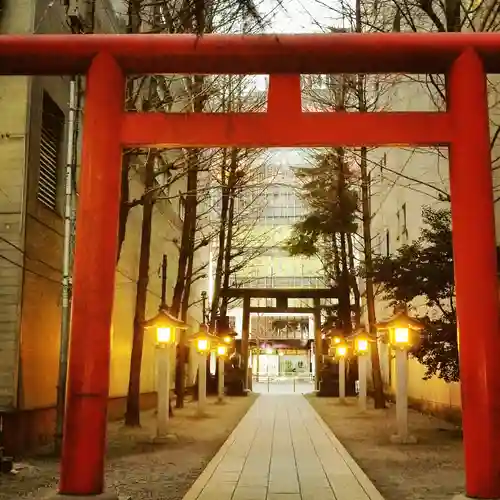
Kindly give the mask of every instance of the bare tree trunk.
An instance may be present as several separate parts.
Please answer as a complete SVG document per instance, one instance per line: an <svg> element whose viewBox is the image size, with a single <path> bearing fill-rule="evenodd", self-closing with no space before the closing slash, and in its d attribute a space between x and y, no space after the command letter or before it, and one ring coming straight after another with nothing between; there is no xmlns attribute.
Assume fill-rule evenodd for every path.
<svg viewBox="0 0 500 500"><path fill-rule="evenodd" d="M333 258L334 269L337 281L341 279L340 258L338 250L337 237L337 233L333 233L332 238L332 248L334 259Z"/></svg>
<svg viewBox="0 0 500 500"><path fill-rule="evenodd" d="M172 311L175 316L179 315L186 281L185 279L189 256L194 250L195 241L192 238L193 232L191 228L196 227L197 205L197 190L199 162L201 151L197 149L189 149L188 156L187 191L185 215L182 231L181 242L181 247L179 255L177 278L172 301ZM202 112L206 96L203 91L204 75L193 75L190 93L194 100L193 107L193 112Z"/></svg>
<svg viewBox="0 0 500 500"><path fill-rule="evenodd" d="M176 360L176 374L175 381L176 403L176 408L184 408L185 386L185 382L186 364L188 360L187 332L181 329ZM187 322L191 287L194 261L194 252L189 255L186 276L186 280L183 298L181 308L181 319L185 322ZM192 238L194 242L195 235L193 233ZM196 226L194 226L194 233L196 230Z"/></svg>
<svg viewBox="0 0 500 500"><path fill-rule="evenodd" d="M187 284L186 275L191 265L191 276L194 254L198 198L197 194L199 162L201 153L200 149L190 149L188 153L187 191L186 208L182 231L176 283L172 303L172 313L177 317L182 309L182 298L186 296L189 302L190 277L187 295L185 290ZM181 336L177 352L175 380L176 394L176 407L183 407L185 388L185 367L187 359L186 333ZM195 75L191 81L191 95L193 99L193 112L203 112L205 97L203 90L204 75ZM183 315L187 316L188 303Z"/></svg>
<svg viewBox="0 0 500 500"><path fill-rule="evenodd" d="M343 292L344 289L343 284L343 272L341 266L341 259L339 249L339 237L338 233L332 233L332 240L333 262L335 277L336 285L339 290L338 305L338 313L337 318L341 321L342 325L344 324L346 304L345 303L345 295Z"/></svg>
<svg viewBox="0 0 500 500"><path fill-rule="evenodd" d="M361 174L362 208L363 233L364 247L364 257L366 273L365 288L367 306L369 329L370 334L374 342L371 343L371 357L372 375L374 390L374 404L376 409L382 409L386 407L380 365L380 360L378 347L375 308L375 300L372 275L373 271L371 230L370 183L367 160L367 147L362 147L360 151L360 168ZM366 98L364 84L364 76L360 74L357 77L358 112L367 112ZM362 23L361 0L356 0L355 10L356 18L356 32L362 33Z"/></svg>
<svg viewBox="0 0 500 500"><path fill-rule="evenodd" d="M215 326L216 318L219 310L220 294L222 283L222 277L224 265L224 254L226 241L227 221L229 202L229 189L228 182L226 182L227 154L227 149L224 149L221 167L221 178L222 192L221 209L219 227L219 231L218 254L215 272L214 288L213 293L212 302L210 306L210 327L212 330Z"/></svg>
<svg viewBox="0 0 500 500"><path fill-rule="evenodd" d="M183 319L187 318L191 276L188 280L188 274L192 274L193 259L195 242L194 237L196 230L197 196L197 176L199 164L199 150L189 150L188 155L187 194L185 215L183 225L181 240L181 246L179 256L177 277L172 304L172 313L177 317L181 311ZM182 332L177 351L176 360L175 385L176 391L176 408L183 408L185 388L185 366L187 358L186 333Z"/></svg>
<svg viewBox="0 0 500 500"><path fill-rule="evenodd" d="M181 307L181 318L183 321L187 321L188 312L190 301L190 294L191 290L193 269L194 261L194 252L189 255L187 268L186 275L186 279L183 297ZM193 234L193 239L195 237Z"/></svg>
<svg viewBox="0 0 500 500"><path fill-rule="evenodd" d="M129 199L129 169L131 161L131 157L130 154L124 154L122 160L121 183L121 196L119 214L118 243L117 262L118 264L126 235L126 227L130 210Z"/></svg>
<svg viewBox="0 0 500 500"><path fill-rule="evenodd" d="M350 276L347 253L346 234L343 229L340 233L340 256L341 264L340 287L340 294L342 298L341 316L344 332L349 335L352 331L351 307L350 300ZM345 211L344 204L346 187L345 176L345 161L343 148L337 148L338 174L338 195L340 207L340 216L345 220ZM344 99L342 96L341 109L344 109ZM346 224L342 219L342 227ZM340 297L339 304L340 306Z"/></svg>
<svg viewBox="0 0 500 500"><path fill-rule="evenodd" d="M369 177L367 163L367 150L365 146L361 150L361 158L360 163L362 191L362 209L363 229L364 251L364 257L366 273L365 288L369 328L370 335L374 341L371 345L371 360L375 408L380 409L385 408L385 398L382 380L378 347L375 308L375 300L373 282L373 262L372 257L371 224Z"/></svg>
<svg viewBox="0 0 500 500"><path fill-rule="evenodd" d="M119 217L118 240L117 262L118 264L126 235L126 230L129 212L131 208L129 204L129 172L132 159L131 153L127 151L122 157L121 193ZM129 0L127 16L128 16L127 33L139 33L141 24L140 15L142 0ZM126 86L126 96L127 110L131 111L135 109L132 98L134 90L134 79L128 78Z"/></svg>
<svg viewBox="0 0 500 500"><path fill-rule="evenodd" d="M229 204L227 216L227 233L225 247L223 279L222 289L225 289L229 287L229 283L231 272L231 254L232 250L233 230L235 211L235 202L237 177L238 157L238 151L236 148L232 148L228 183L228 190ZM220 311L220 316L226 316L227 314L229 298L223 296Z"/></svg>
<svg viewBox="0 0 500 500"><path fill-rule="evenodd" d="M360 293L358 285L356 278L356 272L355 267L353 245L352 238L352 234L348 232L347 237L348 250L349 258L349 266L350 270L351 288L352 288L355 302L354 306L355 324L356 329L359 329L361 322L361 314Z"/></svg>
<svg viewBox="0 0 500 500"><path fill-rule="evenodd" d="M145 184L141 241L136 297L132 347L131 353L129 383L127 397L127 404L125 418L125 426L140 426L140 383L143 347L144 327L147 298L147 291L149 280L149 269L151 234L154 200L154 194L152 190L154 186L154 153L150 152L146 162L145 171Z"/></svg>
<svg viewBox="0 0 500 500"><path fill-rule="evenodd" d="M347 254L346 234L343 230L340 234L340 248L341 270L341 293L343 297L342 320L344 332L349 335L352 331L351 305L350 302L350 277Z"/></svg>
<svg viewBox="0 0 500 500"><path fill-rule="evenodd" d="M188 153L187 193L181 240L181 245L179 255L177 278L172 301L172 311L175 316L178 316L180 312L186 283L186 273L190 254L194 252L194 246L195 242L192 238L193 233L192 228L196 226L197 198L196 190L197 190L199 150L190 149Z"/></svg>
<svg viewBox="0 0 500 500"><path fill-rule="evenodd" d="M231 259L233 231L233 224L235 209L235 195L233 190L230 200L228 212L228 222L227 237L224 262L224 268L223 289L227 289L229 287L229 283L231 272ZM227 316L229 297L224 296L221 303L220 314L223 317Z"/></svg>

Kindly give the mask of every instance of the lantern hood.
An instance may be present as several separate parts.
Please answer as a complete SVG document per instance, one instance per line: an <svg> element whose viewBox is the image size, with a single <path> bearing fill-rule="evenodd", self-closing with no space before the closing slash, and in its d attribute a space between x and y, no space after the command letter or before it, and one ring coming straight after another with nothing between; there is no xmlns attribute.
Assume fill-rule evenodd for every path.
<svg viewBox="0 0 500 500"><path fill-rule="evenodd" d="M409 316L403 312L398 313L388 320L380 322L376 325L377 329L407 328L414 330L421 330L425 327L421 322Z"/></svg>
<svg viewBox="0 0 500 500"><path fill-rule="evenodd" d="M171 314L168 307L165 306L160 308L157 314L152 318L144 322L144 326L147 328L160 326L164 325L168 327L183 329L187 329L188 325Z"/></svg>

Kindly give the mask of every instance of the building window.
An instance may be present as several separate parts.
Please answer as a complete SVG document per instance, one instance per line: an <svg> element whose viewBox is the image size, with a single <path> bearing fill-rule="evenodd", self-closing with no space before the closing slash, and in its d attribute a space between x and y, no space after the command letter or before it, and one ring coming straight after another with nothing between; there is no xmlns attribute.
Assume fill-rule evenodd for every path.
<svg viewBox="0 0 500 500"><path fill-rule="evenodd" d="M57 196L59 176L59 164L63 139L65 118L62 111L46 92L44 92L43 99L42 121L40 151L40 160L37 199L47 207L53 210L57 209Z"/></svg>

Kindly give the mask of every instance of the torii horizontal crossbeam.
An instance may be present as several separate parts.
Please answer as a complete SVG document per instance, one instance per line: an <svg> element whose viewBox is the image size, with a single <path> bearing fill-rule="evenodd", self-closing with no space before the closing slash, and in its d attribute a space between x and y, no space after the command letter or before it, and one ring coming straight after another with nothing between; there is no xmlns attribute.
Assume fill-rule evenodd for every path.
<svg viewBox="0 0 500 500"><path fill-rule="evenodd" d="M309 298L321 299L334 298L338 297L338 290L335 288L287 288L230 288L221 290L221 295L224 297L241 298L290 298L300 298L304 299Z"/></svg>
<svg viewBox="0 0 500 500"><path fill-rule="evenodd" d="M416 146L445 145L452 141L451 116L446 113L411 112L405 113L344 113L340 112L320 113L303 113L289 114L288 113L236 113L232 114L220 113L128 113L124 115L122 134L122 145L132 147L148 146L153 147L230 147L236 143L241 147L279 147L286 143L288 147L329 147L339 145L347 147L412 145Z"/></svg>
<svg viewBox="0 0 500 500"><path fill-rule="evenodd" d="M299 314L304 315L308 314L310 315L315 313L316 309L313 307L288 307L284 308L274 307L249 307L249 314L266 314L270 315L274 314L278 315L283 314L288 314L290 315L295 314Z"/></svg>
<svg viewBox="0 0 500 500"><path fill-rule="evenodd" d="M19 74L36 75L82 74L87 71L93 58L100 52L106 52L117 60L123 71L129 74L309 74L404 73L423 74L447 72L455 59L468 48L473 48L482 60L487 73L500 73L500 33L336 33L330 34L278 35L206 35L202 37L191 35L71 35L0 35L0 74L7 75Z"/></svg>

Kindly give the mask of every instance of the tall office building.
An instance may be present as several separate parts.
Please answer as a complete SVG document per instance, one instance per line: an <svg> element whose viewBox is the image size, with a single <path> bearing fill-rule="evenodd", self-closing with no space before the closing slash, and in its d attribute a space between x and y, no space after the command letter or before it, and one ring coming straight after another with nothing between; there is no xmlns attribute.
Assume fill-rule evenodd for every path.
<svg viewBox="0 0 500 500"><path fill-rule="evenodd" d="M234 277L233 286L239 286L257 288L317 288L325 286L320 259L290 256L285 246L286 241L292 233L293 225L301 220L308 210L300 196L294 170L306 164L302 151L292 150L273 150L260 166L260 177L263 185L261 194L249 216L256 219L252 230L254 235L255 257L244 266ZM289 370L307 371L311 368L309 359L310 340L314 335L312 318L307 315L274 314L256 314L251 316L250 338L263 349L260 361L260 372L275 374ZM229 314L233 321L237 331L241 333L242 317L241 304L235 303ZM274 299L252 299L252 307L275 307ZM289 307L312 306L307 299L289 299Z"/></svg>

